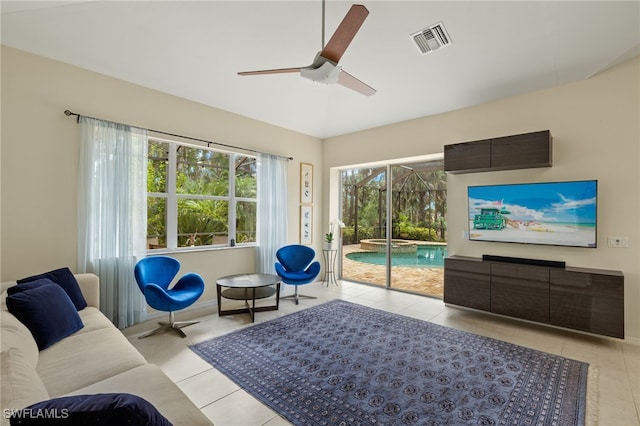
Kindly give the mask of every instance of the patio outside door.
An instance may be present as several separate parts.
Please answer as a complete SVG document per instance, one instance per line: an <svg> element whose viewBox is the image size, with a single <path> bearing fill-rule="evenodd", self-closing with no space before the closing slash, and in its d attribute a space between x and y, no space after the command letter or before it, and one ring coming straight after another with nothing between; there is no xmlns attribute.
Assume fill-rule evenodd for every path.
<svg viewBox="0 0 640 426"><path fill-rule="evenodd" d="M343 279L442 298L443 260L446 255L446 176L443 170L443 161L434 161L385 166L374 168L349 169L342 172L342 221L346 224L342 236L342 268L341 275Z"/></svg>
<svg viewBox="0 0 640 426"><path fill-rule="evenodd" d="M342 279L382 286L387 286L387 271L385 253L385 244L387 236L386 228L387 218L386 214L387 204L386 196L387 167L350 169L342 172L342 221L346 224L342 236Z"/></svg>
<svg viewBox="0 0 640 426"><path fill-rule="evenodd" d="M443 265L446 254L446 178L443 161L429 161L431 162L411 163L391 166L389 209L391 218L389 245L390 249L389 278L389 288L443 298Z"/></svg>

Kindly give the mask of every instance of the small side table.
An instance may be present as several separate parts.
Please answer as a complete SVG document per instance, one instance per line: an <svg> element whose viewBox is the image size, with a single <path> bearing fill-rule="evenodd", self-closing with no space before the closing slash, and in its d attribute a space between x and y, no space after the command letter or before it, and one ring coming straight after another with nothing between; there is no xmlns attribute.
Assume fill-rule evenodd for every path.
<svg viewBox="0 0 640 426"><path fill-rule="evenodd" d="M338 285L336 278L335 271L335 266L337 255L338 249L323 249L323 255L324 265L325 269L323 278L322 283L327 283L327 286L332 283L333 284Z"/></svg>
<svg viewBox="0 0 640 426"><path fill-rule="evenodd" d="M279 306L281 278L277 275L255 273L257 274L237 274L218 278L216 282L217 294L218 312L219 316L231 315L241 313L249 313L253 323L255 320L255 313L265 311L278 310ZM245 308L222 310L221 306L222 298L245 301ZM263 299L273 296L276 295L275 305L256 307L256 300Z"/></svg>

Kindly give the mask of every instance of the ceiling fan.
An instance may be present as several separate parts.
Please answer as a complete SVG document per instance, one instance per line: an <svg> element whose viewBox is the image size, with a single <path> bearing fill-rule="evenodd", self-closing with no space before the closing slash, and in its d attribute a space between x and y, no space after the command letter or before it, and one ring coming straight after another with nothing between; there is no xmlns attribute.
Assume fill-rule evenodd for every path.
<svg viewBox="0 0 640 426"><path fill-rule="evenodd" d="M318 52L312 64L304 67L286 68L240 72L237 74L242 76L270 74L293 73L299 72L302 77L326 84L339 84L367 96L373 95L376 90L345 71L338 63L369 13L365 6L356 4L352 5L328 43L324 46L324 31L325 5L323 0L322 7L323 11L322 50Z"/></svg>

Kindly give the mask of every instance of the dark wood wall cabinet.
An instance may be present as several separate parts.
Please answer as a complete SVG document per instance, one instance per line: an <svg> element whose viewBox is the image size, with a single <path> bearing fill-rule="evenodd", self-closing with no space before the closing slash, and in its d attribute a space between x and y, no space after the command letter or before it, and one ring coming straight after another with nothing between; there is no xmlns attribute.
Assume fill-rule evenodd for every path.
<svg viewBox="0 0 640 426"><path fill-rule="evenodd" d="M456 305L527 320L602 335L624 339L624 277L622 272L570 267L562 268L498 262L463 256L450 256L445 259L444 282L444 303Z"/></svg>
<svg viewBox="0 0 640 426"><path fill-rule="evenodd" d="M530 133L448 145L444 146L445 171L452 173L466 173L544 167L552 167L552 138L549 130Z"/></svg>

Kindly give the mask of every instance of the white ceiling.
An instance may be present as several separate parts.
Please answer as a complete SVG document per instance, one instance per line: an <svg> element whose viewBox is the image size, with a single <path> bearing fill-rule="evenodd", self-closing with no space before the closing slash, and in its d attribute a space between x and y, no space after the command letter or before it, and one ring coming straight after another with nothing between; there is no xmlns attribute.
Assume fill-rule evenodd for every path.
<svg viewBox="0 0 640 426"><path fill-rule="evenodd" d="M604 1L508 2L362 1L371 12L340 62L345 70L377 89L377 93L369 98L340 86L315 83L292 74L239 77L238 71L310 65L321 46L322 0L263 1L130 1L54 2L2 1L1 39L3 44L191 100L321 138L458 109L522 93L584 79L640 53L640 1ZM442 20L453 44L422 57L408 35ZM352 1L326 1L326 42L346 13Z"/></svg>

